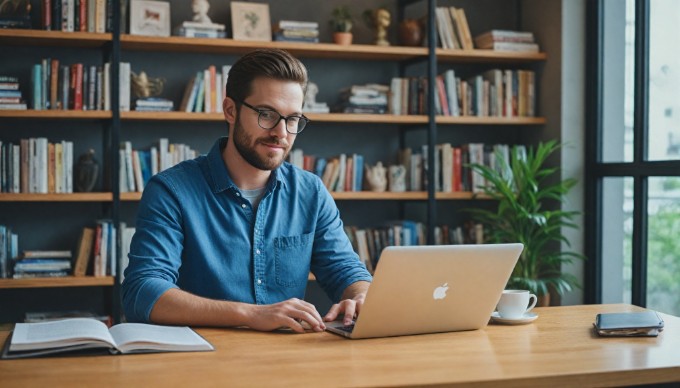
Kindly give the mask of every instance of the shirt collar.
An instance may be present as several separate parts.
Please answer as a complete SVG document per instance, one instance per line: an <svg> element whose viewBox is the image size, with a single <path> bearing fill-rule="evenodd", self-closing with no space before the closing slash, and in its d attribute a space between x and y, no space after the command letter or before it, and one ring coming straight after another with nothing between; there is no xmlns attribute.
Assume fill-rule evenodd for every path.
<svg viewBox="0 0 680 388"><path fill-rule="evenodd" d="M215 194L229 189L238 189L234 183L230 176L225 162L222 157L222 152L226 146L228 141L228 137L220 137L215 143L207 155L208 164L212 181L212 189ZM285 182L281 177L282 174L278 171L282 168L280 167L274 170L273 170L268 182L267 187L268 191L272 190L278 185L285 186ZM285 162L282 166L285 166Z"/></svg>

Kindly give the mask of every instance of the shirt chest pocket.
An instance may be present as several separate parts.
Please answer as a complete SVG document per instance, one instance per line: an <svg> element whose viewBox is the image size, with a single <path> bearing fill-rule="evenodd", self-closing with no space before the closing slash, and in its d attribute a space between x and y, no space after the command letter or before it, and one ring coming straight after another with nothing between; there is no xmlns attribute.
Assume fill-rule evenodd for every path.
<svg viewBox="0 0 680 388"><path fill-rule="evenodd" d="M309 272L313 241L313 233L309 233L295 236L278 237L274 239L275 257L275 267L276 281L279 286L286 287L298 287L307 282Z"/></svg>

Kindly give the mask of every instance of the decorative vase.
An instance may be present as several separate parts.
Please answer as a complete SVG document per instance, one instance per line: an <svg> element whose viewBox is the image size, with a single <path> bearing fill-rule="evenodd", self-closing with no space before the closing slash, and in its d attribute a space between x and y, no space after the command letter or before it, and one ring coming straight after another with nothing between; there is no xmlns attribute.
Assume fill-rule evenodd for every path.
<svg viewBox="0 0 680 388"><path fill-rule="evenodd" d="M352 45L353 35L351 32L335 32L333 35L334 44L335 43L339 45Z"/></svg>
<svg viewBox="0 0 680 388"><path fill-rule="evenodd" d="M399 24L398 29L398 34L400 43L405 46L421 46L423 38L423 30L420 21L413 19L405 19Z"/></svg>
<svg viewBox="0 0 680 388"><path fill-rule="evenodd" d="M95 153L93 149L90 149L89 151L79 156L78 160L75 166L75 172L74 177L75 189L79 192L91 192L93 189L97 181L99 169L98 163L94 157Z"/></svg>

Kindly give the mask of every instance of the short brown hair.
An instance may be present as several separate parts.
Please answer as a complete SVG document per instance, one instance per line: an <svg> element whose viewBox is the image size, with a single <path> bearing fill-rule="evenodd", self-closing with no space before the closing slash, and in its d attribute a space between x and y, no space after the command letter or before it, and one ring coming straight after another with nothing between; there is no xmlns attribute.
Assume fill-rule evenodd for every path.
<svg viewBox="0 0 680 388"><path fill-rule="evenodd" d="M229 97L239 104L252 93L252 83L255 78L262 77L285 81L290 81L300 83L304 94L306 90L308 79L306 67L296 58L286 51L278 49L259 49L248 53L237 60L230 70L226 87L226 96Z"/></svg>

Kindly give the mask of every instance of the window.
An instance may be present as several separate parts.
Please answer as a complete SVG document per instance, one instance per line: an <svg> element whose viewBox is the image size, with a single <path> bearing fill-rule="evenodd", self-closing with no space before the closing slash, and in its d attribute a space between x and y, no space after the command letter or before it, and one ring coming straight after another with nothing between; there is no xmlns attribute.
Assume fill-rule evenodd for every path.
<svg viewBox="0 0 680 388"><path fill-rule="evenodd" d="M674 49L677 27L680 23L680 2L675 0L601 0L590 3L589 40L589 77L587 169L587 195L586 206L587 228L586 254L591 259L587 262L586 301L596 303L631 303L676 315L680 314L680 239L673 235L680 229L680 58Z"/></svg>

